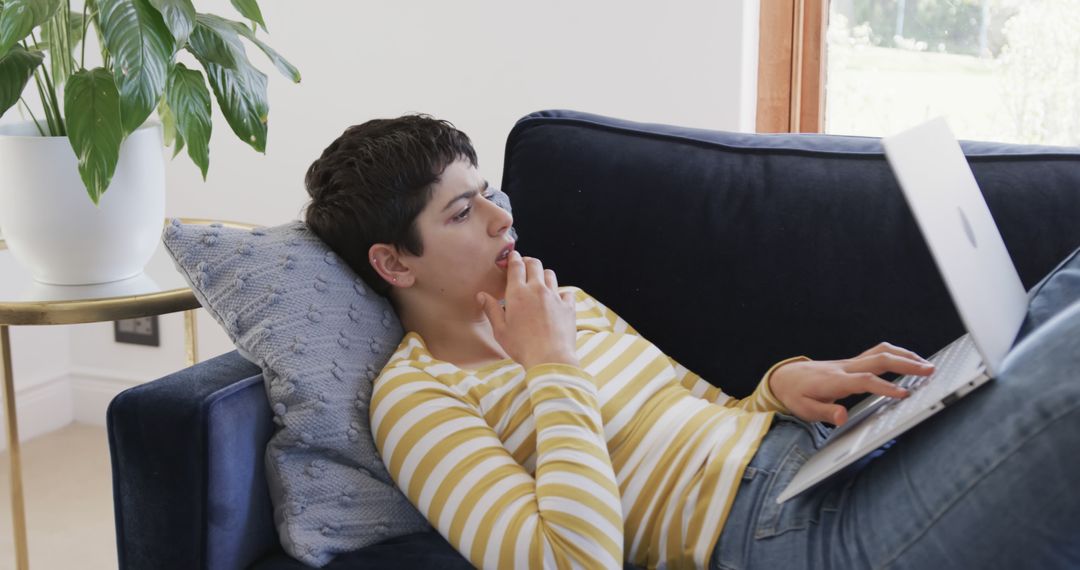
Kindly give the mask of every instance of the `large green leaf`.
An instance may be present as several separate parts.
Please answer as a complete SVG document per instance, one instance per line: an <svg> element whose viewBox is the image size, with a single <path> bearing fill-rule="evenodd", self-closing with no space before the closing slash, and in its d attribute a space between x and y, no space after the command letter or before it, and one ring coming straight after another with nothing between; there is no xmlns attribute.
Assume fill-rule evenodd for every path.
<svg viewBox="0 0 1080 570"><path fill-rule="evenodd" d="M97 0L103 37L107 48L112 58L112 68L121 99L121 115L125 132L130 133L140 126L154 109L163 93L173 52L173 38L161 15L144 0Z"/></svg>
<svg viewBox="0 0 1080 570"><path fill-rule="evenodd" d="M299 83L302 79L299 70L269 46L256 37L254 33L249 29L244 27L244 35L258 47L262 50L280 72L295 83Z"/></svg>
<svg viewBox="0 0 1080 570"><path fill-rule="evenodd" d="M108 187L116 168L120 146L126 134L120 124L121 108L120 95L113 77L107 70L99 67L89 71L83 70L72 74L65 87L65 98L64 113L67 119L68 136L78 160L78 170L91 199L96 205Z"/></svg>
<svg viewBox="0 0 1080 570"><path fill-rule="evenodd" d="M197 70L190 70L178 62L170 74L166 89L166 98L169 108L173 111L180 140L187 142L188 153L192 160L200 169L205 181L209 162L209 153L208 146L211 135L211 103L210 94L202 74Z"/></svg>
<svg viewBox="0 0 1080 570"><path fill-rule="evenodd" d="M256 0L231 0L232 5L239 11L241 15L262 27L264 31L268 31L259 7Z"/></svg>
<svg viewBox="0 0 1080 570"><path fill-rule="evenodd" d="M246 38L258 47L271 61L280 72L295 83L300 82L301 78L299 70L269 46L260 40L252 30L240 22L232 21L209 14L201 14L202 21L216 31L229 28Z"/></svg>
<svg viewBox="0 0 1080 570"><path fill-rule="evenodd" d="M238 62L238 69L231 70L209 62L203 62L211 86L227 122L238 137L259 152L265 152L268 114L267 91L267 77L245 60Z"/></svg>
<svg viewBox="0 0 1080 570"><path fill-rule="evenodd" d="M7 54L0 58L0 118L11 107L16 104L33 72L43 62L44 56L40 51L28 51L19 46L13 46Z"/></svg>
<svg viewBox="0 0 1080 570"><path fill-rule="evenodd" d="M199 13L189 46L206 71L207 76L223 114L236 135L260 153L265 151L268 112L266 76L248 62L245 50L235 30L230 26L217 26L215 21ZM230 69L209 60L199 50L203 43L195 38L217 36L217 45L228 46L236 68Z"/></svg>
<svg viewBox="0 0 1080 570"><path fill-rule="evenodd" d="M177 131L175 135L175 146L174 151L172 157L174 159L181 152L185 145L182 135Z"/></svg>
<svg viewBox="0 0 1080 570"><path fill-rule="evenodd" d="M171 32L177 46L181 46L186 43L194 27L195 15L195 8L190 0L149 0L150 4L162 15L165 23Z"/></svg>
<svg viewBox="0 0 1080 570"><path fill-rule="evenodd" d="M0 56L5 55L10 48L29 34L33 28L47 21L61 6L63 0L6 0L3 10L0 14Z"/></svg>
<svg viewBox="0 0 1080 570"><path fill-rule="evenodd" d="M245 54L244 48L237 33L230 26L218 27L213 19L207 20L205 14L197 14L196 19L196 24L189 39L188 49L202 61L210 62L229 69L237 69L236 53Z"/></svg>

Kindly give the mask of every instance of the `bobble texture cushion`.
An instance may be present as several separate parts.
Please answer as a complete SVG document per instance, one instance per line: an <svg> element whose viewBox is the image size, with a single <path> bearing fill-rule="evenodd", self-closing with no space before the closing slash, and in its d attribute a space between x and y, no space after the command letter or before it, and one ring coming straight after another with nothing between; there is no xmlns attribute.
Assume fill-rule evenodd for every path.
<svg viewBox="0 0 1080 570"><path fill-rule="evenodd" d="M377 294L300 221L249 230L212 225L184 224L173 218L163 234L163 242L200 303L224 329L242 356L261 367L277 430L268 443L264 459L277 531L285 552L309 566L324 567L336 554L352 551L398 536L432 530L425 518L396 487L377 452L370 430L369 405L373 382L405 334L389 300ZM510 212L509 196L495 189L494 202Z"/></svg>
<svg viewBox="0 0 1080 570"><path fill-rule="evenodd" d="M285 552L308 565L323 566L339 553L354 550L394 537L428 529L430 525L394 485L376 451L369 428L368 411L372 382L403 337L403 330L388 300L377 295L300 221L251 231L170 221L163 240L202 305L221 324L242 355L262 368L267 394L278 428L267 446L265 462L276 527Z"/></svg>

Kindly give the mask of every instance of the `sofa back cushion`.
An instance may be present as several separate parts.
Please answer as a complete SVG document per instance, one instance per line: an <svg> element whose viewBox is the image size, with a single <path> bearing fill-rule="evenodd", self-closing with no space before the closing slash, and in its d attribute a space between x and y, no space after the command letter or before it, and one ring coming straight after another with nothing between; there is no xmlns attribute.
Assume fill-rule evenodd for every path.
<svg viewBox="0 0 1080 570"><path fill-rule="evenodd" d="M965 331L876 138L817 135L770 135L733 133L638 123L571 111L543 111L521 119L507 138L502 189L514 200L515 225L522 234L518 249L557 271L561 284L578 285L612 308L669 355L734 396L747 396L770 363L802 353L821 360L851 357L884 340L929 355ZM1080 211L1080 149L966 142L961 143L1025 287L1032 286L1080 243L1080 228L1073 213Z"/></svg>

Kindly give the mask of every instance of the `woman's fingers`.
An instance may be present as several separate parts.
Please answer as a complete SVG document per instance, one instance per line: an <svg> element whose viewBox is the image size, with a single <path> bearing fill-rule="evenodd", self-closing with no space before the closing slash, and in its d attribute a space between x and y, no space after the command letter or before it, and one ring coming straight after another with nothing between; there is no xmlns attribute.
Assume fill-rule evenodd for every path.
<svg viewBox="0 0 1080 570"><path fill-rule="evenodd" d="M526 270L523 258L518 251L512 251L508 259L508 287L512 285L525 284Z"/></svg>
<svg viewBox="0 0 1080 570"><path fill-rule="evenodd" d="M805 395L819 401L832 402L852 395L870 393L895 398L905 398L909 392L895 384L885 380L870 372L852 373L846 373L841 370L836 371L819 377L813 382L813 388L808 389Z"/></svg>
<svg viewBox="0 0 1080 570"><path fill-rule="evenodd" d="M850 374L845 382L847 394L840 397L845 397L852 394L869 393L896 398L907 397L908 391L869 372Z"/></svg>
<svg viewBox="0 0 1080 570"><path fill-rule="evenodd" d="M544 278L542 264L538 258L530 257L523 258L526 269L526 283L532 283L541 282Z"/></svg>
<svg viewBox="0 0 1080 570"><path fill-rule="evenodd" d="M510 258L508 264L508 279L520 283L532 283L536 282L545 284L555 292L558 288L558 284L556 276L553 270L543 268L542 262L538 258L521 256L516 250L510 254Z"/></svg>
<svg viewBox="0 0 1080 570"><path fill-rule="evenodd" d="M887 342L882 342L864 352L857 357L869 356L885 352L908 358L917 361L928 362L927 360L912 351L892 344Z"/></svg>
<svg viewBox="0 0 1080 570"><path fill-rule="evenodd" d="M553 270L549 269L545 269L544 272L545 278L547 285L551 290L556 291L558 290L558 285L556 276Z"/></svg>
<svg viewBox="0 0 1080 570"><path fill-rule="evenodd" d="M501 335L502 331L505 326L505 314L497 300L485 292L479 292L477 296L478 301L484 313L490 322L497 337Z"/></svg>
<svg viewBox="0 0 1080 570"><path fill-rule="evenodd" d="M922 376L930 375L934 369L932 364L887 352L879 352L879 353L867 356L861 356L847 362L843 369L847 372L852 373L869 372L876 375L891 372L904 375L908 374Z"/></svg>

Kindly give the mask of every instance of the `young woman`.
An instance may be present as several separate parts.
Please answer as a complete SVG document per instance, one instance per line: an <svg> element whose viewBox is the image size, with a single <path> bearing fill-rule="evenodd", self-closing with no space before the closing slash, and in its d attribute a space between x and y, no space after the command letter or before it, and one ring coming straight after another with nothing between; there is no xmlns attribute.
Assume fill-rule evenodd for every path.
<svg viewBox="0 0 1080 570"><path fill-rule="evenodd" d="M390 299L407 333L376 381L370 407L373 434L382 458L398 487L464 557L483 568L620 568L625 563L643 567L798 568L1072 567L1080 563L1080 494L1073 487L1079 463L1071 451L1080 446L1079 330L1042 339L997 380L957 403L956 409L918 426L883 453L779 506L774 499L829 432L822 423L843 424L847 413L835 400L865 392L903 398L907 393L877 375L888 372L928 376L933 366L908 350L884 342L848 360L814 361L799 355L771 366L750 398L735 400L671 359L608 308L579 288L559 285L555 272L513 250L511 214L493 201L498 195L478 173L475 153L467 137L447 123L422 115L352 126L309 168L306 183L313 200L306 213L307 224L378 292Z"/></svg>

